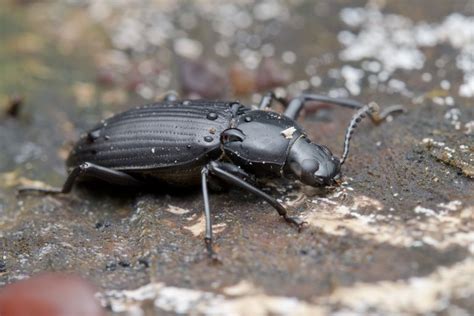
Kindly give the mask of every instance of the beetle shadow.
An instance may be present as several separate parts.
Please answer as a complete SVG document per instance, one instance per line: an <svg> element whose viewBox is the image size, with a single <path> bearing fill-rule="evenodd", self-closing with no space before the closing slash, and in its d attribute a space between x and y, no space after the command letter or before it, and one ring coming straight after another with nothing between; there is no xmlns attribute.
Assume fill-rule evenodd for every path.
<svg viewBox="0 0 474 316"><path fill-rule="evenodd" d="M182 187L174 186L160 182L151 182L147 183L142 186L124 186L113 184L99 180L85 180L77 183L74 190L77 192L80 198L98 200L110 199L118 202L122 201L124 204L128 201L132 201L141 196L146 195L151 195L159 199L161 199L167 196L178 197L178 198L186 196L200 194L201 190L200 186L196 186ZM215 190L210 187L210 193L215 194L224 193L229 190L223 189Z"/></svg>

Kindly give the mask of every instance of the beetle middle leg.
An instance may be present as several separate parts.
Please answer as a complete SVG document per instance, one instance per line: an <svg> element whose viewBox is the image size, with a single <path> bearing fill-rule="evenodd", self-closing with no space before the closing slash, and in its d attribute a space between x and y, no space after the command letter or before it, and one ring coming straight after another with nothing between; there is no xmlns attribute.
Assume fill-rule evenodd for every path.
<svg viewBox="0 0 474 316"><path fill-rule="evenodd" d="M274 92L267 92L262 98L258 106L259 110L264 110L271 106L271 103L275 100L279 102L285 107L287 107L287 103L286 99L279 97L276 96Z"/></svg>
<svg viewBox="0 0 474 316"><path fill-rule="evenodd" d="M112 184L132 186L139 186L143 183L132 176L120 171L104 167L87 162L85 162L74 168L69 174L62 188L54 188L48 189L28 187L20 188L19 191L20 193L32 191L40 192L49 194L68 193L71 191L74 184L80 177L93 177L108 182Z"/></svg>
<svg viewBox="0 0 474 316"><path fill-rule="evenodd" d="M325 96L314 94L307 94L305 93L295 98L290 101L287 108L284 113L284 115L294 120L296 120L304 106L310 101L314 101L322 103L338 105L344 107L352 109L361 109L365 105L357 101L351 99L341 98L333 98ZM370 116L371 120L376 124L378 124L385 120L390 114L399 112L403 112L406 110L401 106L395 105L385 108L384 111L371 113Z"/></svg>
<svg viewBox="0 0 474 316"><path fill-rule="evenodd" d="M209 169L206 167L204 167L201 172L201 181L203 198L204 204L205 226L205 237L204 239L209 257L215 259L217 258L216 254L213 248L213 240L212 223L210 206L209 201L209 196L207 184L208 180Z"/></svg>
<svg viewBox="0 0 474 316"><path fill-rule="evenodd" d="M217 257L213 247L213 239L211 213L209 201L209 197L207 184L209 175L210 174L223 180L246 190L262 198L275 208L280 216L281 216L289 223L296 225L300 229L306 223L298 217L289 217L285 208L275 199L259 189L245 181L249 176L242 170L231 164L222 162L217 162L213 161L203 168L201 174L201 181L204 204L205 226L205 242L208 253L211 258L216 259Z"/></svg>
<svg viewBox="0 0 474 316"><path fill-rule="evenodd" d="M208 169L211 174L229 183L239 187L248 191L260 197L266 201L277 210L278 214L284 218L288 223L294 224L300 229L305 222L297 217L292 217L288 216L287 211L284 206L280 204L277 200L256 187L245 180L249 176L244 173L240 168L238 173L234 171L235 166L231 164L220 162L213 161L208 164L206 168Z"/></svg>

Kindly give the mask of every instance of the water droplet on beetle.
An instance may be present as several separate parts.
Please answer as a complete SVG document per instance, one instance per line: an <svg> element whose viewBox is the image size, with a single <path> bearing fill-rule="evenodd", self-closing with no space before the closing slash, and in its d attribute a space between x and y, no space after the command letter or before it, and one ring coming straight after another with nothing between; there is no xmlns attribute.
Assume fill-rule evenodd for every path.
<svg viewBox="0 0 474 316"><path fill-rule="evenodd" d="M207 119L212 120L216 120L218 116L217 113L213 112L209 112L207 115Z"/></svg>
<svg viewBox="0 0 474 316"><path fill-rule="evenodd" d="M247 115L244 119L245 122L251 122L252 120L252 118L248 116Z"/></svg>
<svg viewBox="0 0 474 316"><path fill-rule="evenodd" d="M93 142L99 138L100 136L101 131L99 128L98 130L90 131L87 135L87 137L88 141Z"/></svg>
<svg viewBox="0 0 474 316"><path fill-rule="evenodd" d="M205 136L204 139L206 142L212 142L213 141L213 137L209 136Z"/></svg>
<svg viewBox="0 0 474 316"><path fill-rule="evenodd" d="M154 155L156 150L153 146L153 148L151 148L151 151Z"/></svg>
<svg viewBox="0 0 474 316"><path fill-rule="evenodd" d="M186 146L188 149L191 149L192 146L189 144Z"/></svg>

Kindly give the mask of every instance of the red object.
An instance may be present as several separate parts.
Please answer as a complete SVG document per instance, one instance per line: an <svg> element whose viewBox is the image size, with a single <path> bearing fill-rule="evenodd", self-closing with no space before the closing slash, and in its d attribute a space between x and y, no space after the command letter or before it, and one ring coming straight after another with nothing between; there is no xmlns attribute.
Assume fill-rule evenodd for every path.
<svg viewBox="0 0 474 316"><path fill-rule="evenodd" d="M61 274L51 273L37 276L8 285L0 290L0 316L68 316L94 316L104 315L103 311L97 299L94 297L95 291L94 287L79 277Z"/></svg>

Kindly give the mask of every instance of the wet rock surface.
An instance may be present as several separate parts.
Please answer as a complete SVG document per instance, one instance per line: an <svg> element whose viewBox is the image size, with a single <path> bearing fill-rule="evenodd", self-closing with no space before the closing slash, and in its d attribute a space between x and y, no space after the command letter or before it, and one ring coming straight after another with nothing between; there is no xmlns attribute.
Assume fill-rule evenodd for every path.
<svg viewBox="0 0 474 316"><path fill-rule="evenodd" d="M217 5L205 2L180 6L174 2L134 2L76 1L70 4L8 1L0 5L1 46L0 107L4 114L0 120L0 283L2 287L44 271L57 271L77 274L97 285L99 298L108 313L122 313L275 314L317 315L344 312L385 314L390 313L474 313L474 188L472 172L474 165L474 71L472 65L474 9L470 1L434 2L332 1L283 3L270 1ZM266 190L283 201L292 212L309 222L301 234L285 223L267 203L239 190L211 195L217 252L222 263L216 265L207 259L203 242L204 224L201 195L198 189L171 191L165 188L152 188L147 192L131 192L92 186L76 188L69 196L16 195L18 186L61 185L65 177L64 160L72 144L84 129L115 112L155 100L169 90L181 87L178 63L181 57L213 60L228 75L236 64L242 67L236 75L259 73L268 57L292 72L292 82L271 80L278 94L288 97L307 90L336 97L350 97L366 102L375 101L383 107L399 103L408 111L377 127L365 121L356 132L348 160L343 168L344 182L338 188L318 190L285 181L268 183ZM314 141L326 145L335 153L341 153L345 127L353 113L344 109L325 107L316 112L307 112L300 122ZM232 91L255 92L238 97L248 104L259 102L258 89L269 84L252 75L252 84L243 87L242 78L224 78L223 91L213 91L233 100ZM12 96L22 98L22 108L14 117L8 114Z"/></svg>

